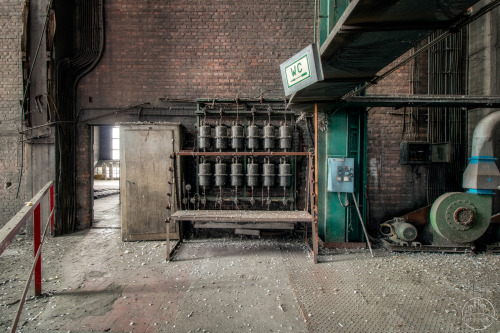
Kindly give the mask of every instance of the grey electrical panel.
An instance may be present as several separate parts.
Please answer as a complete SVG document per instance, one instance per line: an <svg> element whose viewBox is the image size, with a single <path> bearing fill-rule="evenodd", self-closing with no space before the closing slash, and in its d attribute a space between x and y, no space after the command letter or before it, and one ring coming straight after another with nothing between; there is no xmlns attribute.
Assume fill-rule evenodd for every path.
<svg viewBox="0 0 500 333"><path fill-rule="evenodd" d="M328 158L328 192L337 192L354 193L354 158Z"/></svg>

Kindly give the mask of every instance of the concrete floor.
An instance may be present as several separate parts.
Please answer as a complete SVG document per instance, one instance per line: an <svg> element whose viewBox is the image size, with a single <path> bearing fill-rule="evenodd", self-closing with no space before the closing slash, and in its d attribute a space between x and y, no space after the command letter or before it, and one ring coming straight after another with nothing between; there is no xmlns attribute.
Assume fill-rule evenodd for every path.
<svg viewBox="0 0 500 333"><path fill-rule="evenodd" d="M173 262L165 263L165 242L122 242L120 237L118 199L116 195L95 201L96 227L67 236L48 239L44 245L43 264L43 290L46 296L39 298L29 297L22 315L20 331L79 332L442 332L499 332L498 312L500 308L500 256L485 254L396 254L377 248L373 259L367 251L323 251L320 264L314 264L303 244L298 239L195 239L182 245ZM17 239L0 258L0 331L7 331L14 316L30 264L31 242L26 235L19 235Z"/></svg>

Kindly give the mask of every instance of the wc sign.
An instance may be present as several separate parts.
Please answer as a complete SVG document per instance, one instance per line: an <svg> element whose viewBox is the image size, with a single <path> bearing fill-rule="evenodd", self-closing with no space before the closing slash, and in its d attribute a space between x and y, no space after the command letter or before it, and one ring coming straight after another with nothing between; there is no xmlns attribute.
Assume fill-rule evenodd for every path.
<svg viewBox="0 0 500 333"><path fill-rule="evenodd" d="M289 95L306 87L316 82L323 80L323 74L317 48L313 43L280 65L281 72L285 95Z"/></svg>
<svg viewBox="0 0 500 333"><path fill-rule="evenodd" d="M310 69L309 65L308 54L305 54L299 59L285 68L287 82L288 88L289 88L311 77Z"/></svg>

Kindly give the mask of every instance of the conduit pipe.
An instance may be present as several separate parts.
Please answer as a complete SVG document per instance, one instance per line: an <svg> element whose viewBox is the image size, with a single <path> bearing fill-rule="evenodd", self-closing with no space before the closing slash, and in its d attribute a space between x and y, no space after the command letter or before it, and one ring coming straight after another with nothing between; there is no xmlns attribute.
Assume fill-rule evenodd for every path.
<svg viewBox="0 0 500 333"><path fill-rule="evenodd" d="M498 189L500 182L500 173L495 163L493 147L493 137L495 130L500 123L500 110L490 114L483 118L477 125L473 134L472 148L470 161L463 175L463 187L467 188L469 193L486 194L493 194L492 189Z"/></svg>

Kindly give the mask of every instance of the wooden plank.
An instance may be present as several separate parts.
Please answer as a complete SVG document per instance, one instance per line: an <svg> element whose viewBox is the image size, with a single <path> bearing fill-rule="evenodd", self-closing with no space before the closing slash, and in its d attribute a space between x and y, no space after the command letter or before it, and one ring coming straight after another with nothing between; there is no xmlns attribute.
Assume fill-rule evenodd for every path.
<svg viewBox="0 0 500 333"><path fill-rule="evenodd" d="M294 228L294 224L290 223L250 223L246 224L232 223L218 222L214 223L210 222L195 222L194 228L204 229L202 228L226 229L232 229L236 228L243 229L288 229L290 230Z"/></svg>
<svg viewBox="0 0 500 333"><path fill-rule="evenodd" d="M166 234L165 232L163 233L144 233L130 234L126 235L123 239L123 241L164 241L166 238ZM172 234L170 234L170 240L177 239L172 237Z"/></svg>
<svg viewBox="0 0 500 333"><path fill-rule="evenodd" d="M178 211L172 214L172 220L177 221L195 221L218 222L254 222L258 223L267 222L288 223L305 222L312 222L312 216L308 212L302 211L240 211L218 210L196 210L192 211Z"/></svg>
<svg viewBox="0 0 500 333"><path fill-rule="evenodd" d="M247 235L256 236L260 236L260 230L250 229L235 229L235 234L240 235Z"/></svg>

